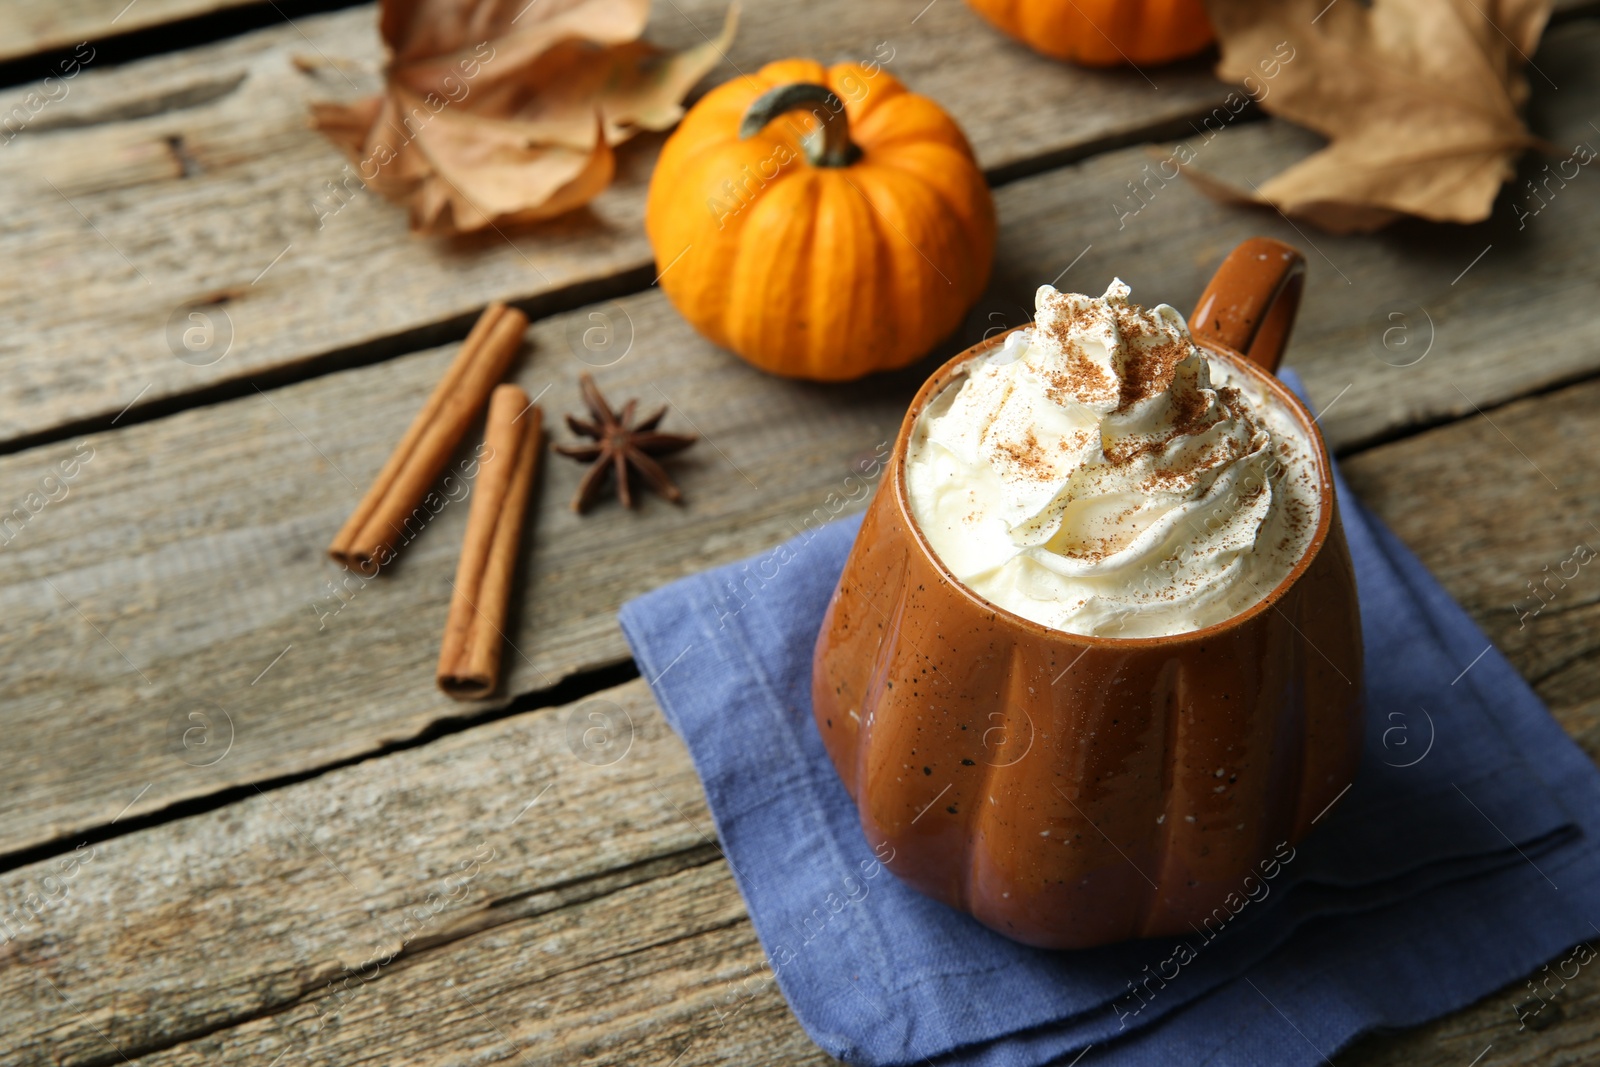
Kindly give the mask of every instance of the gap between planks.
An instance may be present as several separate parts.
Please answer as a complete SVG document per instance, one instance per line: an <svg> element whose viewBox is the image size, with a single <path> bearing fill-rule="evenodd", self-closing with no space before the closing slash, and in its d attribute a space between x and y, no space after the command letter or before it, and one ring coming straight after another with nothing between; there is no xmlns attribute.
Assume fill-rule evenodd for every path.
<svg viewBox="0 0 1600 1067"><path fill-rule="evenodd" d="M342 769L428 745L436 740L518 715L573 704L639 677L637 666L631 658L578 671L549 686L521 693L503 705L436 719L409 738L378 745L369 750L309 767L295 773L268 777L230 786L210 793L184 798L164 807L87 828L71 836L0 854L0 875L71 851L81 844L95 845L127 834L213 811L243 799L291 787Z"/></svg>
<svg viewBox="0 0 1600 1067"><path fill-rule="evenodd" d="M89 434L127 427L251 395L259 389L273 390L333 373L381 363L444 344L461 342L482 311L481 307L469 312L321 353L313 353L284 364L143 402L138 398L120 412L100 414L0 440L0 455L11 454ZM984 171L992 190L1124 149L1178 140L1214 110L1198 107L1193 113L1119 131L1100 138L999 164ZM531 323L654 288L658 272L653 262L601 278L589 279L531 296L507 297L504 302L525 312ZM1268 117L1251 103L1231 121L1230 129L1265 121ZM400 226L399 215L390 220Z"/></svg>

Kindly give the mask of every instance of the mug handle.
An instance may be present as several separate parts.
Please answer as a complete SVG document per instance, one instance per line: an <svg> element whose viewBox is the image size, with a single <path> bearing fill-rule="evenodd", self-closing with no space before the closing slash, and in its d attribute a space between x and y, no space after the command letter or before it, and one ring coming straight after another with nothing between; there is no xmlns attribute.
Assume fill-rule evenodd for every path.
<svg viewBox="0 0 1600 1067"><path fill-rule="evenodd" d="M1243 354L1269 373L1277 372L1302 296L1306 267L1305 257L1292 246L1270 238L1254 237L1239 244L1220 265L1199 300L1188 324L1194 338L1225 346Z"/></svg>

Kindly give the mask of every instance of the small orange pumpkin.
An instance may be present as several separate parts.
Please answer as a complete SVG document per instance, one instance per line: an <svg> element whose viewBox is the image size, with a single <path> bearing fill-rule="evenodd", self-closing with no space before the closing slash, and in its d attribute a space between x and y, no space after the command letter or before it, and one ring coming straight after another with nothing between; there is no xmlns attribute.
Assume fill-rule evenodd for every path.
<svg viewBox="0 0 1600 1067"><path fill-rule="evenodd" d="M992 198L963 133L947 114L876 66L784 60L718 87L694 106L664 146L649 189L645 223L666 294L689 322L705 336L774 374L824 381L847 380L913 363L955 330L988 282L997 230Z"/></svg>
<svg viewBox="0 0 1600 1067"><path fill-rule="evenodd" d="M1045 55L1089 66L1161 64L1197 53L1215 38L1201 0L967 0L970 6L995 26Z"/></svg>

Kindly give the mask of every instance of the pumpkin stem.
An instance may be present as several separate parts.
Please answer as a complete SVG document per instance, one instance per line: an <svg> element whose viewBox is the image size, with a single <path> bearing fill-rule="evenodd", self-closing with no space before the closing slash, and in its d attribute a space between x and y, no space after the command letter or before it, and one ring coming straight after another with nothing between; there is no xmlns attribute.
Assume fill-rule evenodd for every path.
<svg viewBox="0 0 1600 1067"><path fill-rule="evenodd" d="M743 139L754 136L780 115L795 110L809 110L818 119L818 128L801 139L808 162L815 167L846 167L858 160L862 150L850 140L848 119L843 101L826 86L813 83L793 83L771 89L752 103L741 122L740 135Z"/></svg>

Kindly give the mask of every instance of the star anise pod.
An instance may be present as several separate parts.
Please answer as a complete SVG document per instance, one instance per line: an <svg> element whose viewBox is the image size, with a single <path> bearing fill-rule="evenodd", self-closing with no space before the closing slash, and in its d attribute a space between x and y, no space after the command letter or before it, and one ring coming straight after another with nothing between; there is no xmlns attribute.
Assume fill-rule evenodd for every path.
<svg viewBox="0 0 1600 1067"><path fill-rule="evenodd" d="M629 400L618 413L612 410L588 373L579 376L580 389L591 416L591 421L568 414L565 420L574 433L591 438L595 443L554 447L559 454L592 464L581 481L571 503L572 510L582 513L598 498L611 472L615 472L618 496L623 506L632 507L634 502L630 487L630 470L637 473L649 487L671 502L681 501L681 492L653 457L668 455L685 449L697 441L696 435L663 433L655 429L668 411L665 405L636 424L632 423L638 400Z"/></svg>

